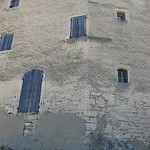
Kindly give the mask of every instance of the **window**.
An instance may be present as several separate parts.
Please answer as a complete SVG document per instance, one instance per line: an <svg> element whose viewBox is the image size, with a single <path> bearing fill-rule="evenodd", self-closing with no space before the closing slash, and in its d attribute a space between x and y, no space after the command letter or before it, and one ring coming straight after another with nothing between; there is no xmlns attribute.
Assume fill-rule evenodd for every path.
<svg viewBox="0 0 150 150"><path fill-rule="evenodd" d="M12 42L13 40L14 34L9 34L11 35L5 35L1 37L0 44L0 51L9 50L11 49Z"/></svg>
<svg viewBox="0 0 150 150"><path fill-rule="evenodd" d="M16 7L19 5L19 1L21 0L11 0L11 3L9 7L11 8Z"/></svg>
<svg viewBox="0 0 150 150"><path fill-rule="evenodd" d="M125 14L126 13L122 11L118 11L117 14L117 16L118 20L122 21L126 21Z"/></svg>
<svg viewBox="0 0 150 150"><path fill-rule="evenodd" d="M118 82L127 83L128 83L128 75L127 70L123 69L118 69Z"/></svg>
<svg viewBox="0 0 150 150"><path fill-rule="evenodd" d="M78 16L80 17L75 17L71 18L71 30L70 37L73 38L77 38L83 36L87 35L86 34L86 16Z"/></svg>
<svg viewBox="0 0 150 150"><path fill-rule="evenodd" d="M33 70L26 72L24 75L22 89L20 99L19 106L19 110L17 111L22 112L37 112L39 111L39 107L41 92L42 81L43 75L43 71L39 70Z"/></svg>
<svg viewBox="0 0 150 150"><path fill-rule="evenodd" d="M4 146L0 146L0 150L14 150L14 149Z"/></svg>

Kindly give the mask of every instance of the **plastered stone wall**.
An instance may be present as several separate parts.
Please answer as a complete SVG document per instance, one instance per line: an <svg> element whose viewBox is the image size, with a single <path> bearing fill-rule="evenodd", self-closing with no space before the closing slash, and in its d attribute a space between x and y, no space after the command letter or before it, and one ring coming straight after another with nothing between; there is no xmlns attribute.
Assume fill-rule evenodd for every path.
<svg viewBox="0 0 150 150"><path fill-rule="evenodd" d="M26 114L22 115L22 114L11 116L13 115L7 115L2 112L4 111L1 111L0 116L1 125L0 126L1 127L0 132L1 132L0 137L0 141L1 147L5 147L16 150L35 150L39 149L50 150L48 149L57 150L55 149L60 150L64 149L68 150L70 149L75 150L76 148L80 150L84 150L85 146L83 142L84 140L84 134L85 126L84 128L85 121L82 119L73 114L62 113L54 114L50 113L46 113L40 114L38 121L38 123L34 132L34 134L30 135L26 136L28 135L23 136L22 133L24 125L24 121L30 120L34 118L35 118L35 114Z"/></svg>
<svg viewBox="0 0 150 150"><path fill-rule="evenodd" d="M24 115L19 118L23 118L20 136L30 135L28 140L35 141L34 137L39 138L43 130L42 126L38 128L38 124L46 122L46 117L40 122L41 115L45 113L52 114L62 114L66 113L80 118L78 123L82 126L82 140L79 142L76 138L76 145L83 143L83 145L79 148L84 149L84 145L90 145L92 140L90 139L91 134L99 134L110 139L127 140L144 143L145 147L150 147L150 121L149 117L150 113L150 76L149 41L150 35L149 31L150 27L149 23L150 21L149 14L150 2L143 0L131 0L127 1L119 0L88 0L52 0L34 1L32 0L20 1L19 7L10 9L9 8L10 1L1 0L0 11L0 34L2 35L10 33L14 33L14 38L11 50L6 52L0 52L0 107L4 116L15 117L18 115L18 108L22 84L22 78L24 73L29 70L37 68L44 71L44 75L42 85L42 89L39 114L30 114L26 118ZM70 21L71 17L79 16L86 15L87 32L87 36L77 39L70 39ZM117 68L124 68L128 70L129 82L126 84L118 83ZM127 22L120 22L117 18L116 14L118 9L126 10ZM20 145L14 146L11 142L6 144L15 148ZM61 145L58 150L66 148ZM0 146L6 142L1 140ZM51 145L47 140L47 148ZM37 134L36 129L41 132ZM32 128L31 132L27 129ZM54 145L52 148L56 150ZM30 148L34 145L33 142ZM80 137L79 133L77 136Z"/></svg>

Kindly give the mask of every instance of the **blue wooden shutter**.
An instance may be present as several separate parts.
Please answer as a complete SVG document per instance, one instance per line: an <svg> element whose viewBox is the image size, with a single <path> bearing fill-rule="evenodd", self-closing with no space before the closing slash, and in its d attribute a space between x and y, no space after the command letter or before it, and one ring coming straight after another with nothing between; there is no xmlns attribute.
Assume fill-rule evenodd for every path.
<svg viewBox="0 0 150 150"><path fill-rule="evenodd" d="M11 3L9 7L11 8L16 7L19 5L19 1L21 0L11 0Z"/></svg>
<svg viewBox="0 0 150 150"><path fill-rule="evenodd" d="M0 43L0 51L9 50L10 50L12 45L14 34L12 34L8 35L2 36Z"/></svg>
<svg viewBox="0 0 150 150"><path fill-rule="evenodd" d="M82 16L78 18L79 22L79 37L87 35L86 34L86 16Z"/></svg>
<svg viewBox="0 0 150 150"><path fill-rule="evenodd" d="M86 34L86 16L81 16L79 17L75 17L71 18L71 33L70 34L71 38L77 38L83 36L87 35Z"/></svg>
<svg viewBox="0 0 150 150"><path fill-rule="evenodd" d="M30 71L24 74L24 76L22 88L20 100L19 105L19 112L38 112L39 108L40 99L41 93L42 79L43 75L43 71L37 70L34 70Z"/></svg>
<svg viewBox="0 0 150 150"><path fill-rule="evenodd" d="M32 71L30 71L24 74L23 83L22 87L20 100L19 105L19 112L29 112L29 103L31 95L31 91L32 77Z"/></svg>
<svg viewBox="0 0 150 150"><path fill-rule="evenodd" d="M42 79L43 75L43 71L37 70L33 70L32 74L32 78L31 93L32 93L30 99L31 99L30 102L29 106L30 108L30 112L38 112L39 108L40 99L41 93Z"/></svg>
<svg viewBox="0 0 150 150"><path fill-rule="evenodd" d="M19 1L21 0L15 0L15 6L13 7L17 7L19 5Z"/></svg>

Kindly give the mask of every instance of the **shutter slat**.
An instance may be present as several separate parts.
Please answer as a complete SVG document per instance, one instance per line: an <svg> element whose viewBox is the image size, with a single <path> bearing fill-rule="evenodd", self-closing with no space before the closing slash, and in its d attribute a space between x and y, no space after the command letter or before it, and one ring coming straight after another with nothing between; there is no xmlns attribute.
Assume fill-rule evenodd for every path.
<svg viewBox="0 0 150 150"><path fill-rule="evenodd" d="M2 37L1 42L2 40L2 46L1 44L2 48L1 50L3 50L1 51L6 50L8 38L8 35L6 35Z"/></svg>
<svg viewBox="0 0 150 150"><path fill-rule="evenodd" d="M15 0L11 0L10 8L13 8L15 5Z"/></svg>
<svg viewBox="0 0 150 150"><path fill-rule="evenodd" d="M10 8L17 7L19 5L19 1L21 0L12 0L10 6L9 5Z"/></svg>
<svg viewBox="0 0 150 150"><path fill-rule="evenodd" d="M71 18L71 22L70 33L70 37L73 38L73 18Z"/></svg>
<svg viewBox="0 0 150 150"><path fill-rule="evenodd" d="M2 38L0 41L0 51L2 51Z"/></svg>
<svg viewBox="0 0 150 150"><path fill-rule="evenodd" d="M85 36L86 34L86 16L83 16L79 17L79 36L82 37L80 36Z"/></svg>
<svg viewBox="0 0 150 150"><path fill-rule="evenodd" d="M83 17L80 17L78 18L79 22L79 37L83 35L84 30Z"/></svg>
<svg viewBox="0 0 150 150"><path fill-rule="evenodd" d="M15 0L14 8L15 6L16 8L19 4L19 1L21 0Z"/></svg>
<svg viewBox="0 0 150 150"><path fill-rule="evenodd" d="M85 37L86 33L86 16L83 17L84 19L83 23L84 21L84 27L83 25L84 30L83 34Z"/></svg>
<svg viewBox="0 0 150 150"><path fill-rule="evenodd" d="M76 38L77 36L77 18L74 18L73 21L73 37Z"/></svg>

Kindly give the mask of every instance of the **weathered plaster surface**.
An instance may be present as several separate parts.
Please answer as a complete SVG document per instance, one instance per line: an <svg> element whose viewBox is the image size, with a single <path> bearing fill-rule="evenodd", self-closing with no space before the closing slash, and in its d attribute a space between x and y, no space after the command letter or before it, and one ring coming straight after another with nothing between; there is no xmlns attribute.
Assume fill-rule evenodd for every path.
<svg viewBox="0 0 150 150"><path fill-rule="evenodd" d="M150 113L150 62L149 55L150 21L149 14L150 2L145 0L130 0L126 1L122 0L88 0L51 0L35 1L31 0L21 1L18 8L9 9L10 1L0 0L0 35L11 33L15 34L12 47L10 51L0 53L0 108L3 110L0 113L0 145L7 145L13 148L21 150L22 145L24 149L45 149L64 150L75 149L76 145L80 149L91 149L97 150L101 145L101 149L108 149L108 143L112 143L112 145L116 145L117 141L123 140L123 145L127 142L131 141L128 149L147 150L150 145L150 121L149 117ZM40 113L24 115L18 114L18 107L22 83L22 76L25 71L36 67L41 68L44 72L44 76L40 106ZM87 36L77 39L69 39L70 31L70 18L76 16L82 15L87 15ZM129 83L120 85L117 81L117 68L127 68L129 75ZM126 22L120 22L116 17L116 9L126 10L128 19ZM96 144L100 136L104 142Z"/></svg>
<svg viewBox="0 0 150 150"><path fill-rule="evenodd" d="M73 150L80 149L78 150L83 150L85 149L85 145L83 144L85 129L85 121L82 119L73 114L66 114L60 113L56 114L46 113L40 115L37 126L34 133L30 136L23 136L23 132L24 122L27 118L31 120L31 115L21 115L17 116L15 115L9 116L1 112L0 115L0 123L1 121L0 128L0 144L6 145L16 150L38 150L42 149L47 150L51 149L54 150L64 150L62 149L68 150L72 149ZM34 115L32 113L32 119Z"/></svg>

